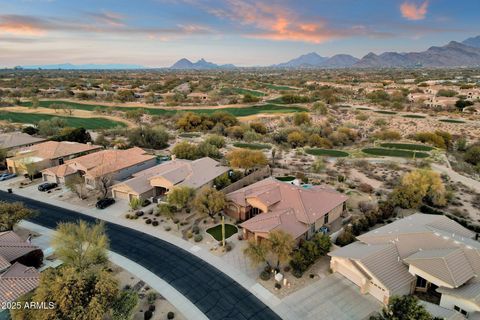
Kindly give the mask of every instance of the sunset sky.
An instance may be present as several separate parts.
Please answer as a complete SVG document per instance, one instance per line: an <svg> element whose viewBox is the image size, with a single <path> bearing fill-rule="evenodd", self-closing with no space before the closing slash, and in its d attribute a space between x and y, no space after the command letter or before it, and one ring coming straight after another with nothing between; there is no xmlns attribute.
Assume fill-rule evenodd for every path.
<svg viewBox="0 0 480 320"><path fill-rule="evenodd" d="M360 58L369 52L425 50L432 45L443 45L452 40L460 41L472 36L480 35L480 0L299 0L293 1L269 0L91 0L0 0L0 66L67 63L118 63L139 64L150 67L169 66L183 56L193 61L201 58L218 63L231 63L241 66L264 65L282 62L303 54L314 51L325 57L338 53L348 53Z"/></svg>

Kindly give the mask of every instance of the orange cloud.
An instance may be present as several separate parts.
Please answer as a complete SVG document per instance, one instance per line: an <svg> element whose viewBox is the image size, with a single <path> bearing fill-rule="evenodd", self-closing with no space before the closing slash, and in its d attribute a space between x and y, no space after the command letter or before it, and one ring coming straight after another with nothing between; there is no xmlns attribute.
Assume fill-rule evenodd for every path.
<svg viewBox="0 0 480 320"><path fill-rule="evenodd" d="M253 38L276 40L301 41L315 43L322 43L332 39L348 36L350 31L331 28L323 21L305 21L298 16L295 11L283 6L276 4L268 3L264 3L260 1L236 0L226 0L227 5L225 9L221 9L215 8L208 11L219 17L239 22L240 24L253 26L256 30L250 32L246 32L245 36Z"/></svg>
<svg viewBox="0 0 480 320"><path fill-rule="evenodd" d="M10 15L4 15L0 17L0 33L15 35L24 36L39 36L44 35L46 31L41 24L36 19L30 20L26 19L22 16Z"/></svg>
<svg viewBox="0 0 480 320"><path fill-rule="evenodd" d="M409 20L420 20L424 19L427 13L428 5L428 0L426 0L421 4L417 4L410 2L405 2L401 4L400 9L401 12L403 17Z"/></svg>

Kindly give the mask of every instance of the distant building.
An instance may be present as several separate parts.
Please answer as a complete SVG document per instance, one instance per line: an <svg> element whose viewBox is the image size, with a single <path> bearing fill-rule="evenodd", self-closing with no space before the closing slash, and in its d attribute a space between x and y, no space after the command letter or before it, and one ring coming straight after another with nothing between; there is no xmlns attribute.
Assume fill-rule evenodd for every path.
<svg viewBox="0 0 480 320"><path fill-rule="evenodd" d="M10 153L13 153L20 148L28 147L45 141L46 139L31 136L27 134L19 132L8 133L0 134L0 149L3 149Z"/></svg>
<svg viewBox="0 0 480 320"><path fill-rule="evenodd" d="M238 190L227 194L227 201L226 214L240 221L246 221L239 225L243 228L244 238L254 237L255 239L268 238L270 232L276 230L282 230L290 234L297 240L309 238L323 226L328 226L340 218L345 209L345 204L348 198L344 195L330 188L321 186L311 186L307 188L279 181L274 178L268 178Z"/></svg>
<svg viewBox="0 0 480 320"><path fill-rule="evenodd" d="M457 311L465 315L480 315L480 283L478 279L480 272L480 243L475 240L475 233L465 228L453 220L441 215L414 214L364 234L357 237L358 241L338 249L330 253L332 270L341 274L359 286L361 292L370 294L386 305L392 296L410 294L416 292L436 292L441 294L440 307Z"/></svg>

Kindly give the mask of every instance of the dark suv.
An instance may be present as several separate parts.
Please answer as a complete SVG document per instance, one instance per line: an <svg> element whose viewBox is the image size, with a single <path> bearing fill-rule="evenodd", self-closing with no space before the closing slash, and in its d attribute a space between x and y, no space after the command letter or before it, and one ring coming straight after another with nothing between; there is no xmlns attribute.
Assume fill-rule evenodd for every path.
<svg viewBox="0 0 480 320"><path fill-rule="evenodd" d="M96 208L101 209L107 208L109 206L115 203L115 200L112 198L106 198L99 200L96 204Z"/></svg>
<svg viewBox="0 0 480 320"><path fill-rule="evenodd" d="M59 185L56 183L46 182L48 183L43 183L38 186L38 190L42 192L48 191L57 187Z"/></svg>

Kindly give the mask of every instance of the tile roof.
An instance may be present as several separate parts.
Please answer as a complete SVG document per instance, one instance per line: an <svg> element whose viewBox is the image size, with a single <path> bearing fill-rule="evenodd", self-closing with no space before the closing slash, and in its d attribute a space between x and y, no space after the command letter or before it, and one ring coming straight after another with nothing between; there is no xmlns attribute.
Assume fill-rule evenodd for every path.
<svg viewBox="0 0 480 320"><path fill-rule="evenodd" d="M420 304L424 306L427 311L434 317L439 319L448 320L465 320L466 318L460 313L454 310L447 309L435 304L421 300L420 299Z"/></svg>
<svg viewBox="0 0 480 320"><path fill-rule="evenodd" d="M404 261L433 276L447 283L454 288L458 287L466 282L475 276L474 271L470 265L462 249L458 248L448 248L446 249L442 249L422 250L406 258Z"/></svg>
<svg viewBox="0 0 480 320"><path fill-rule="evenodd" d="M6 261L11 262L35 250L39 249L39 247L22 240L17 234L12 231L6 231L0 233L0 254Z"/></svg>
<svg viewBox="0 0 480 320"><path fill-rule="evenodd" d="M63 141L59 142L55 141L48 141L24 148L17 153L14 158L33 157L43 159L55 159L68 156L90 151L102 149L101 146L86 144L75 142Z"/></svg>
<svg viewBox="0 0 480 320"><path fill-rule="evenodd" d="M0 134L0 148L4 149L8 149L20 147L27 145L32 144L38 143L42 141L45 141L45 139L31 136L27 134L18 132L13 132L15 133L10 133Z"/></svg>
<svg viewBox="0 0 480 320"><path fill-rule="evenodd" d="M155 156L146 154L146 153L142 148L134 147L129 149L123 150L116 149L104 150L79 157L67 161L62 165L46 169L44 172L52 173L59 177L63 177L76 172L80 170L84 171L86 175L94 178L103 176L107 174L112 173L155 158Z"/></svg>
<svg viewBox="0 0 480 320"><path fill-rule="evenodd" d="M0 275L0 303L3 304L3 303L16 300L23 295L31 291L37 287L39 283L40 278L40 274L35 268L31 267L27 267L17 262L16 262L6 271Z"/></svg>
<svg viewBox="0 0 480 320"><path fill-rule="evenodd" d="M440 287L435 290L440 293L449 295L463 299L471 301L476 304L480 307L480 282L476 281L471 281L458 288L450 288Z"/></svg>
<svg viewBox="0 0 480 320"><path fill-rule="evenodd" d="M248 201L254 199L268 207L268 211L260 214L242 223L242 227L254 232L268 232L279 229L289 233L295 238L297 238L308 231L308 227L333 209L340 205L347 200L347 197L331 189L323 187L317 186L307 189L287 183L279 181L274 178L268 178L233 192L226 195L226 199L244 207L248 206Z"/></svg>

